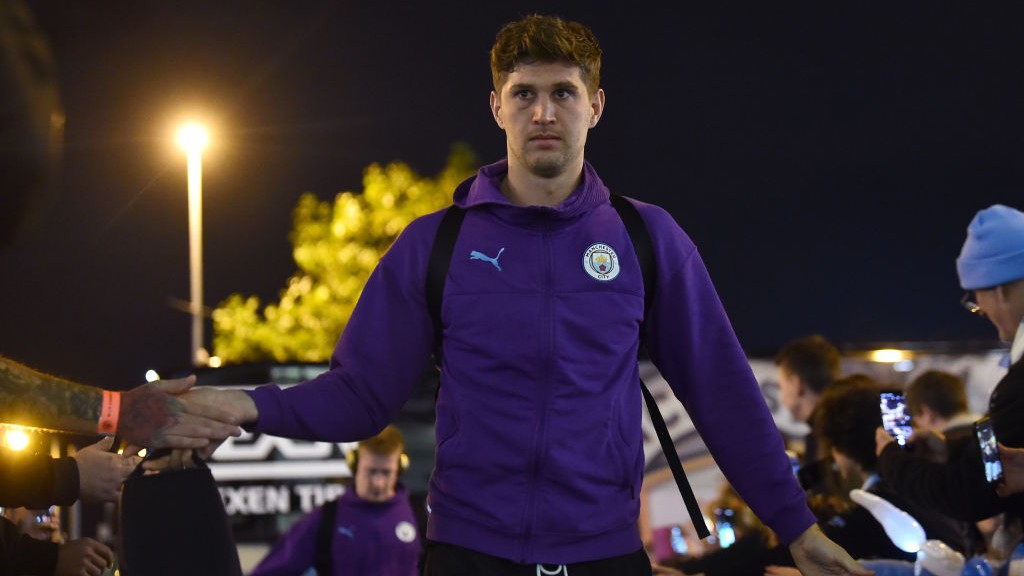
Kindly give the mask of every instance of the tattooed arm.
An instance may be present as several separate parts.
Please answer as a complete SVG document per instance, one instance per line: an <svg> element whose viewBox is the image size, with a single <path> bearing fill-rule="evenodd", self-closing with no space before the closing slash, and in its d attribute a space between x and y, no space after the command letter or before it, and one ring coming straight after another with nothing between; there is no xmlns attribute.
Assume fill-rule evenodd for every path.
<svg viewBox="0 0 1024 576"><path fill-rule="evenodd" d="M148 383L122 393L119 413L117 433L129 443L152 448L164 447L197 448L241 433L233 413L204 404L189 401L179 395L190 390L196 379L191 376L187 378ZM103 390L39 372L0 356L0 422L82 434L97 434Z"/></svg>
<svg viewBox="0 0 1024 576"><path fill-rule="evenodd" d="M0 357L0 422L85 434L96 434L102 398L102 390L38 372L6 358Z"/></svg>

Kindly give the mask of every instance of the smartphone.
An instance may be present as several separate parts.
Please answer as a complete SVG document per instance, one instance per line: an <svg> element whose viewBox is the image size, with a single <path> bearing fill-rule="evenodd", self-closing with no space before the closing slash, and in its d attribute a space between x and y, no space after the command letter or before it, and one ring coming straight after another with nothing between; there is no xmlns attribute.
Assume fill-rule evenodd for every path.
<svg viewBox="0 0 1024 576"><path fill-rule="evenodd" d="M999 456L997 439L990 418L986 416L975 422L975 430L980 449L986 477L986 480L990 483L997 483L1003 480L1003 467Z"/></svg>
<svg viewBox="0 0 1024 576"><path fill-rule="evenodd" d="M715 511L715 522L716 534L719 546L724 549L729 547L736 542L736 536L734 527L735 513L733 509L729 508L717 508Z"/></svg>
<svg viewBox="0 0 1024 576"><path fill-rule="evenodd" d="M880 394L880 404L882 424L884 428L896 441L899 446L906 446L907 438L912 434L911 417L907 409L905 397L901 392L887 391Z"/></svg>
<svg viewBox="0 0 1024 576"><path fill-rule="evenodd" d="M685 535L683 529L680 525L673 525L670 529L670 540L672 549L675 554L684 555L688 553L688 545L685 539Z"/></svg>
<svg viewBox="0 0 1024 576"><path fill-rule="evenodd" d="M43 509L37 509L33 511L35 523L38 524L49 523L52 519L56 511L56 507L51 505L50 507Z"/></svg>

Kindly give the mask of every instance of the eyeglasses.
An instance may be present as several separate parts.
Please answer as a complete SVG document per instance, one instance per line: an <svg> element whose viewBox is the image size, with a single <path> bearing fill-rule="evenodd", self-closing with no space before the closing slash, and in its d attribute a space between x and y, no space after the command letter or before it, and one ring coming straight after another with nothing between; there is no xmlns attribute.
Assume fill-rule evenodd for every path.
<svg viewBox="0 0 1024 576"><path fill-rule="evenodd" d="M960 300L960 304L969 312L973 314L978 314L981 310L980 306L974 301L973 294L972 292L966 292Z"/></svg>

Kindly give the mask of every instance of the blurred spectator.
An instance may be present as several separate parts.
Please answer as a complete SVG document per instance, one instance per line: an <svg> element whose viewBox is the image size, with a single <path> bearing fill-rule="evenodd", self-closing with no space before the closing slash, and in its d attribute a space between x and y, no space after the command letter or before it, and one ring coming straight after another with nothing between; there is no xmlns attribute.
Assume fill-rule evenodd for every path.
<svg viewBox="0 0 1024 576"><path fill-rule="evenodd" d="M5 514L0 517L0 576L61 576L98 575L113 564L114 554L108 546L90 538L83 538L64 543L54 542L52 519L38 519L34 513L26 518L22 512L5 510ZM18 523L12 522L6 515L12 515ZM43 524L47 525L45 530L39 531Z"/></svg>
<svg viewBox="0 0 1024 576"><path fill-rule="evenodd" d="M958 523L925 507L915 505L891 489L876 473L875 433L881 421L879 398L885 388L866 376L855 375L839 381L822 396L815 420L815 429L821 442L829 447L841 473L845 478L862 482L861 488L887 500L913 517L921 524L928 538L940 540L961 552L966 551ZM914 555L897 548L885 533L882 527L868 510L858 505L848 506L841 504L830 510L819 508L823 529L829 537L842 546L853 556L860 559L887 558L914 561Z"/></svg>
<svg viewBox="0 0 1024 576"><path fill-rule="evenodd" d="M381 433L360 443L349 459L353 477L348 490L337 499L322 506L301 519L284 534L249 576L282 576L302 574L309 568L315 568L320 576L343 576L353 574L373 574L379 576L414 576L419 573L418 565L421 549L416 520L406 489L398 480L401 472L408 467L408 458L404 451L404 439L397 428L388 425Z"/></svg>
<svg viewBox="0 0 1024 576"><path fill-rule="evenodd" d="M0 503L6 507L0 534L0 576L28 574L98 574L113 562L113 553L109 547L89 537L65 543L60 531L60 516L54 513L53 504L70 505L80 498L97 502L116 502L121 483L138 462L139 457L109 452L114 438L105 438L68 457L62 458L0 450Z"/></svg>
<svg viewBox="0 0 1024 576"><path fill-rule="evenodd" d="M790 341L779 350L774 359L777 366L777 378L780 389L780 396L783 404L796 420L811 425L819 398L826 388L840 376L840 354L837 348L820 335L814 334ZM818 450L816 439L812 429L805 437L801 458L801 465L810 464L828 456L828 454Z"/></svg>
<svg viewBox="0 0 1024 576"><path fill-rule="evenodd" d="M702 574L706 576L726 576L761 575L769 565L796 566L786 546L780 546L775 534L759 520L727 481L722 486L719 496L708 506L708 516L714 520L714 537L708 541L713 546L699 555L679 557L661 562L663 566L680 570L687 574Z"/></svg>
<svg viewBox="0 0 1024 576"><path fill-rule="evenodd" d="M970 413L965 382L954 374L939 370L929 370L915 377L907 386L905 392L908 410L911 415L914 429L911 449L915 456L931 458L944 463L951 457L956 458L962 449L976 441L974 423L981 415ZM985 520L981 528L974 522L961 521L963 540L970 553L981 554L986 548L986 533L990 533L994 526L992 521Z"/></svg>
<svg viewBox="0 0 1024 576"><path fill-rule="evenodd" d="M907 386L905 392L907 406L912 418L912 423L915 428L915 435L920 435L922 430L935 435L945 441L935 448L941 449L941 459L946 460L949 449L956 450L963 446L962 441L974 442L974 422L981 416L970 412L969 408L965 383L961 378L949 372L938 370L929 370L915 377Z"/></svg>
<svg viewBox="0 0 1024 576"><path fill-rule="evenodd" d="M840 376L840 354L837 348L821 335L813 334L790 341L779 350L775 357L781 402L797 421L806 423L810 428L797 452L799 465L797 475L802 486L809 495L818 495L822 498L846 499L851 486L846 486L828 449L820 445L812 426L820 397Z"/></svg>
<svg viewBox="0 0 1024 576"><path fill-rule="evenodd" d="M991 418L997 439L1008 447L1024 448L1024 361L1024 331L1021 327L1024 316L1024 212L998 204L979 211L968 226L966 239L956 263L961 287L968 292L962 300L965 308L988 319L996 329L1001 340L1011 342L1007 373L995 386L990 396L987 415ZM958 454L951 454L947 463L937 463L914 457L879 434L876 448L879 455L879 470L883 478L901 494L961 520L978 521L1004 512L1019 519L1024 512L1024 495L1018 493L1002 497L985 477L980 447L977 442L966 442Z"/></svg>
<svg viewBox="0 0 1024 576"><path fill-rule="evenodd" d="M61 525L60 513L58 508L54 506L41 509L31 509L23 507L3 508L3 516L16 525L22 533L38 540L60 543L64 541Z"/></svg>

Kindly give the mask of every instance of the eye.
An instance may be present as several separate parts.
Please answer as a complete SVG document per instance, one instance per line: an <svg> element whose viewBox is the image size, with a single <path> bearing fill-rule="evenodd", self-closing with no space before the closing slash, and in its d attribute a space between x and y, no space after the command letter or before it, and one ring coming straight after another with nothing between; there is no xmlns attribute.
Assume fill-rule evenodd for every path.
<svg viewBox="0 0 1024 576"><path fill-rule="evenodd" d="M531 91L525 89L521 89L512 92L512 97L515 99L524 100L529 99L532 95Z"/></svg>
<svg viewBox="0 0 1024 576"><path fill-rule="evenodd" d="M562 100L570 98L575 95L575 91L570 88L559 88L554 91L554 97L557 99Z"/></svg>

